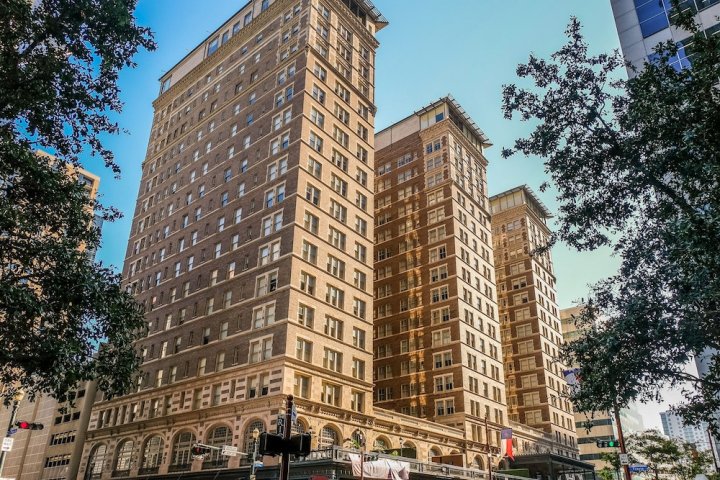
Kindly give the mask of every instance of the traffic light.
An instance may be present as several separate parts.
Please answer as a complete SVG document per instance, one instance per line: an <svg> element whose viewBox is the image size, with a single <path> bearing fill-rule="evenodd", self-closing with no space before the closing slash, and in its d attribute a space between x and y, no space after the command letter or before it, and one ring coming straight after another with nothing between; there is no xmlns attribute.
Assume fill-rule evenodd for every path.
<svg viewBox="0 0 720 480"><path fill-rule="evenodd" d="M192 455L195 456L203 456L210 453L210 448L206 446L196 444L192 446L191 451Z"/></svg>
<svg viewBox="0 0 720 480"><path fill-rule="evenodd" d="M39 423L33 423L25 421L19 421L15 423L15 425L18 429L27 430L42 430L44 427L44 425Z"/></svg>
<svg viewBox="0 0 720 480"><path fill-rule="evenodd" d="M311 434L307 433L298 435L294 435L288 440L283 439L280 435L263 432L259 436L258 453L261 455L266 455L273 456L285 453L301 456L308 456L311 450Z"/></svg>
<svg viewBox="0 0 720 480"><path fill-rule="evenodd" d="M620 446L619 442L616 440L597 440L596 444L598 448L619 448Z"/></svg>
<svg viewBox="0 0 720 480"><path fill-rule="evenodd" d="M285 441L280 435L267 433L268 432L262 432L259 438L258 453L263 456L266 455L273 456L282 454L285 450Z"/></svg>
<svg viewBox="0 0 720 480"><path fill-rule="evenodd" d="M311 450L311 436L308 432L303 434L291 436L290 441L290 452L298 456L306 457L310 454Z"/></svg>

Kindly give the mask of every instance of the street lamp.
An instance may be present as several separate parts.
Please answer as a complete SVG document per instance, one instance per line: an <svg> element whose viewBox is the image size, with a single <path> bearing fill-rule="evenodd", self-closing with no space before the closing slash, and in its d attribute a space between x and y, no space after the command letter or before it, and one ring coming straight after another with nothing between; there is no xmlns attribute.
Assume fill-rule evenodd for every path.
<svg viewBox="0 0 720 480"><path fill-rule="evenodd" d="M399 439L400 447L400 457L403 457L403 452L404 440L401 436Z"/></svg>
<svg viewBox="0 0 720 480"><path fill-rule="evenodd" d="M366 441L365 437L359 429L354 432L353 436L356 438L360 448L360 480L364 480L364 465L365 455Z"/></svg>
<svg viewBox="0 0 720 480"><path fill-rule="evenodd" d="M259 442L260 432L258 428L255 428L252 433L252 436L254 440L253 462L252 464L250 480L255 480L256 476L257 454L258 456Z"/></svg>
<svg viewBox="0 0 720 480"><path fill-rule="evenodd" d="M13 400L12 408L9 423L6 432L5 436L9 436L11 430L14 424L18 408L20 403L24 397L24 390L17 390L13 396L12 400ZM3 470L5 461L7 456L5 451L0 451L0 477L2 477Z"/></svg>

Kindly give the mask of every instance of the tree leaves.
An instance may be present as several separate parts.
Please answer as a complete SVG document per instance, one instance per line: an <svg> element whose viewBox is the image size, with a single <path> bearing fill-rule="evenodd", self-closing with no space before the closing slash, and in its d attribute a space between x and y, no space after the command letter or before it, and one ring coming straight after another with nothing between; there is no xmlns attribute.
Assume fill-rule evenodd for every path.
<svg viewBox="0 0 720 480"><path fill-rule="evenodd" d="M116 174L120 172L112 153L101 145L100 135L118 133L118 127L107 115L121 110L117 80L121 68L134 65L132 58L139 48L154 49L150 30L136 25L133 16L136 0L8 0L0 3L0 114L0 343L0 380L5 388L0 394L7 403L20 388L31 398L42 392L64 401L80 382L95 379L108 396L128 391L139 362L132 342L143 327L143 314L133 298L121 288L119 274L93 261L90 254L100 245L100 230L93 227L93 214L111 222L120 213L91 200L66 167L79 164L80 154L99 155ZM58 156L54 161L33 151L38 148L51 150Z"/></svg>
<svg viewBox="0 0 720 480"><path fill-rule="evenodd" d="M716 37L706 38L693 23L691 14L678 17L685 28L693 32L693 70L677 70L669 63L678 46L667 44L658 46L659 61L649 64L630 81L619 78L623 61L618 53L590 56L577 19L572 19L567 29L568 43L546 61L531 56L527 64L518 67L518 76L532 80L532 91L508 84L503 91L504 117L538 122L534 132L503 151L505 158L517 153L541 157L559 195L559 229L552 241L563 241L581 251L609 245L622 262L617 274L594 285L585 310L576 321L585 334L563 350L564 361L581 366L583 385L573 396L576 408L582 411L605 411L636 401L657 401L661 387L692 387L684 405L677 406L688 422L708 421L717 432L717 418L710 413L717 410L720 391L718 358L713 359L710 375L702 381L686 373L684 365L703 351L720 347L720 214L720 96L716 85L720 74L720 45Z"/></svg>

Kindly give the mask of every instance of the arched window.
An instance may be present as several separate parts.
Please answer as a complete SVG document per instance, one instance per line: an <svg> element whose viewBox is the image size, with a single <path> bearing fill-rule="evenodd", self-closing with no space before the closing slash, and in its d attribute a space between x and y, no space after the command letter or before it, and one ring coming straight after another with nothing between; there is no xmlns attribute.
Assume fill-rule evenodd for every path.
<svg viewBox="0 0 720 480"><path fill-rule="evenodd" d="M431 462L433 457L438 457L442 455L442 453L439 448L435 447L432 447L429 452L429 459Z"/></svg>
<svg viewBox="0 0 720 480"><path fill-rule="evenodd" d="M196 436L191 432L182 432L177 437L173 446L171 465L190 465L192 461L191 454L191 449L193 444L196 443Z"/></svg>
<svg viewBox="0 0 720 480"><path fill-rule="evenodd" d="M374 442L372 450L378 452L383 452L387 453L387 451L391 449L389 441L386 438L382 437L378 437Z"/></svg>
<svg viewBox="0 0 720 480"><path fill-rule="evenodd" d="M405 441L400 445L401 449L401 456L408 458L412 458L417 459L417 448L414 443L409 441Z"/></svg>
<svg viewBox="0 0 720 480"><path fill-rule="evenodd" d="M320 449L326 448L330 448L334 446L340 445L340 436L334 428L329 426L326 426L322 428L318 444Z"/></svg>
<svg viewBox="0 0 720 480"><path fill-rule="evenodd" d="M474 465L476 468L481 470L484 471L485 465L484 467L484 462L481 456L480 455L476 455L474 459Z"/></svg>
<svg viewBox="0 0 720 480"><path fill-rule="evenodd" d="M131 440L127 440L119 444L117 451L116 461L114 470L120 472L129 471L131 467L131 463L133 460L134 446L134 442Z"/></svg>
<svg viewBox="0 0 720 480"><path fill-rule="evenodd" d="M255 446L255 440L253 436L254 429L257 429L259 433L265 432L265 423L261 420L255 420L249 424L246 428L244 433L244 437L245 453L248 455L247 459L252 459L254 454Z"/></svg>
<svg viewBox="0 0 720 480"><path fill-rule="evenodd" d="M209 455L206 456L204 463L206 468L209 465L220 467L227 466L228 457L221 456L221 450L222 446L228 445L232 445L232 433L230 428L224 425L216 427L209 432L206 443L211 446L218 447L221 449L215 450L211 450Z"/></svg>
<svg viewBox="0 0 720 480"><path fill-rule="evenodd" d="M305 421L301 419L300 419L293 425L292 429L292 433L295 434L301 434L306 432L307 431L307 427Z"/></svg>
<svg viewBox="0 0 720 480"><path fill-rule="evenodd" d="M86 471L87 478L92 479L100 478L104 469L107 450L106 445L100 444L93 449L89 457L88 464Z"/></svg>
<svg viewBox="0 0 720 480"><path fill-rule="evenodd" d="M161 464L163 451L163 445L164 443L162 437L158 436L154 436L146 441L142 456L141 467L143 469L155 469Z"/></svg>

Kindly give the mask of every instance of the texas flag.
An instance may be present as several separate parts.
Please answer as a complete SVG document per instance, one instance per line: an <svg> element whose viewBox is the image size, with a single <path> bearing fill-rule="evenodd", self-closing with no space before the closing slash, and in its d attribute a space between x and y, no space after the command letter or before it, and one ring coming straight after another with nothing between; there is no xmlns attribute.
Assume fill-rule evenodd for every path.
<svg viewBox="0 0 720 480"><path fill-rule="evenodd" d="M512 440L512 429L501 429L501 441L503 449L503 456L508 456L512 461L514 458Z"/></svg>

